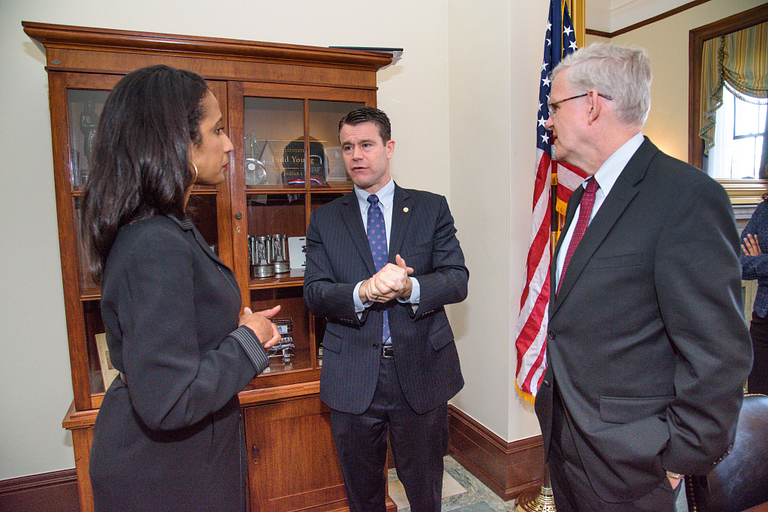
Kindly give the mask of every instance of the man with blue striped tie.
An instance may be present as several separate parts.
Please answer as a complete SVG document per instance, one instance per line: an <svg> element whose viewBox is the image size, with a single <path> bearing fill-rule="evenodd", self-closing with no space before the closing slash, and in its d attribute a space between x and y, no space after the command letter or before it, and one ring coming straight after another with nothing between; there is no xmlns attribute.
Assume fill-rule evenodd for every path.
<svg viewBox="0 0 768 512"><path fill-rule="evenodd" d="M385 461L389 436L398 473L413 512L440 511L443 465L448 442L447 401L464 386L457 351L444 306L464 300L467 294L468 273L446 198L432 193L400 188L390 177L389 162L395 150L389 118L379 109L364 107L348 113L339 123L339 137L347 172L355 186L352 192L313 211L307 234L307 260L303 300L314 315L326 318L320 397L331 409L331 424L344 477L351 511L385 511Z"/></svg>

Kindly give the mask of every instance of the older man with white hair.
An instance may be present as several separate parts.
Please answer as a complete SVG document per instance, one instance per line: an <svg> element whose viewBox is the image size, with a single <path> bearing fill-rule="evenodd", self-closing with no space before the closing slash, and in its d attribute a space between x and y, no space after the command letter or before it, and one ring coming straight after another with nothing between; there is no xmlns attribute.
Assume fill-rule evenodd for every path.
<svg viewBox="0 0 768 512"><path fill-rule="evenodd" d="M579 166L589 175L569 201L563 234L557 246L553 262L546 372L535 403L558 511L672 511L682 475L705 474L730 451L742 398L742 387L751 366L752 348L742 308L738 234L729 198L722 187L700 170L664 154L640 133L650 108L651 65L645 50L599 43L570 54L554 71L547 126L554 134L557 159Z"/></svg>

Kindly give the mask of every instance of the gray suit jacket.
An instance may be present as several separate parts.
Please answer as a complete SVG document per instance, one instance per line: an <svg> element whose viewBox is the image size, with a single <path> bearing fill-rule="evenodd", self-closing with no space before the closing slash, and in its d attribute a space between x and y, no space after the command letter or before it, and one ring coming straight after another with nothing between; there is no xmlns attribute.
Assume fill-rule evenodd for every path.
<svg viewBox="0 0 768 512"><path fill-rule="evenodd" d="M398 375L406 400L416 412L423 413L445 402L459 391L463 384L454 338L443 305L462 301L467 295L468 272L445 197L427 192L402 189L396 185L389 248L389 261L393 263L398 252L413 270L421 288L420 303L415 314L410 306L393 300L384 305L374 304L359 318L354 309L353 292L355 284L372 276L375 269L357 199L353 192L317 209L312 213L307 234L307 261L304 285L304 300L313 315L328 318L323 342L323 368L321 376L321 399L332 409L357 414L364 412L371 403L378 378L383 309L387 309Z"/></svg>
<svg viewBox="0 0 768 512"><path fill-rule="evenodd" d="M590 224L570 263L558 294L551 297L547 353L547 370L535 401L546 454L550 444L553 389L556 384L567 410L581 460L595 489L604 500L615 502L633 500L660 484L667 470L687 474L706 474L731 448L742 397L742 387L751 366L751 341L743 316L739 259L739 240L729 199L722 187L700 170L663 154L647 138L626 166ZM565 227L570 225L582 193L581 187L569 201Z"/></svg>

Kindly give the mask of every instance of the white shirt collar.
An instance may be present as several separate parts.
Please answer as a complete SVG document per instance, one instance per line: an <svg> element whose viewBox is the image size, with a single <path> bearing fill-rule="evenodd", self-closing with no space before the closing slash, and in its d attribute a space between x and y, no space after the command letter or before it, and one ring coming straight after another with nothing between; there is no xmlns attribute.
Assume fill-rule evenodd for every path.
<svg viewBox="0 0 768 512"><path fill-rule="evenodd" d="M644 140L643 132L639 132L627 141L608 158L597 171L594 176L597 181L604 196L607 196L621 173Z"/></svg>
<svg viewBox="0 0 768 512"><path fill-rule="evenodd" d="M391 211L394 198L395 185L394 180L390 178L389 182L385 185L375 194L379 199L379 203L383 210L384 211ZM355 193L358 199L362 214L367 214L367 210L370 205L367 200L367 199L371 194L359 188L355 184L354 189Z"/></svg>

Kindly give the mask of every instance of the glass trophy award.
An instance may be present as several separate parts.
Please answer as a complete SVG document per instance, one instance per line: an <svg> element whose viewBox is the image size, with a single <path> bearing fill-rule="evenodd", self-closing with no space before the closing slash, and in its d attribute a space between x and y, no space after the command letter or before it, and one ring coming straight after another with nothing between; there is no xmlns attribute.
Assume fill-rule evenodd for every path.
<svg viewBox="0 0 768 512"><path fill-rule="evenodd" d="M245 177L246 185L255 185L266 184L266 180L267 174L264 163L261 159L268 142L264 141L262 145L257 142L253 130L244 138L245 162Z"/></svg>

